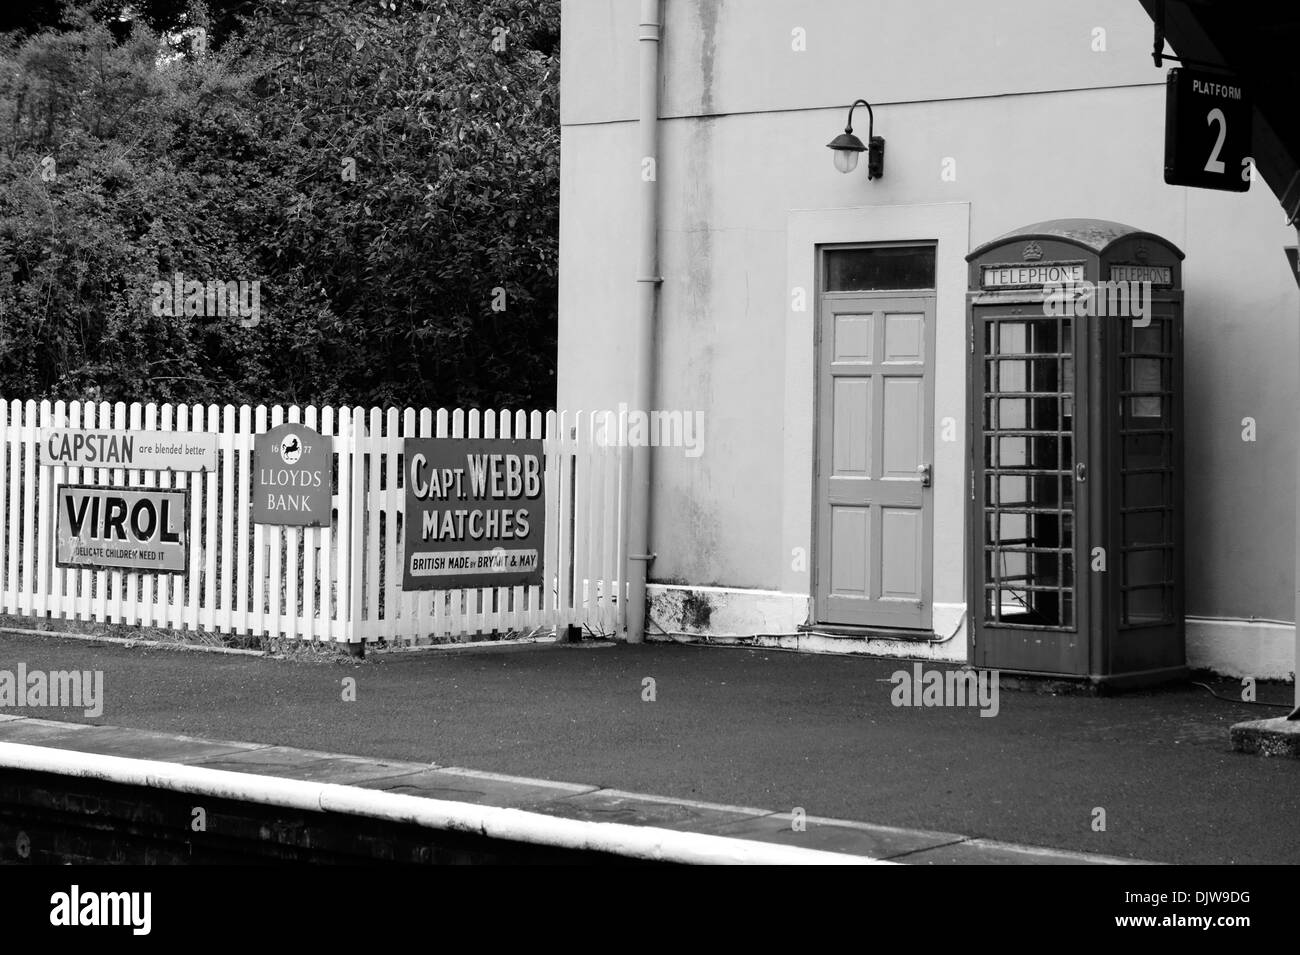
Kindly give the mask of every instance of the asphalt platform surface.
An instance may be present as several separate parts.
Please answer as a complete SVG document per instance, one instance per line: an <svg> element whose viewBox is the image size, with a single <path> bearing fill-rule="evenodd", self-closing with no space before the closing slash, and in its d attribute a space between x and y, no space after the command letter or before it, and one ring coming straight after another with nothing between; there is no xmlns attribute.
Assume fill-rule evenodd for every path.
<svg viewBox="0 0 1300 955"><path fill-rule="evenodd" d="M1239 703L1241 687L1232 680L1212 684L1225 701L1194 685L1101 698L1001 687L996 717L980 717L978 707L895 707L891 675L911 662L667 644L632 646L595 643L369 653L364 661L224 655L0 633L0 669L103 670L105 702L98 718L67 708L0 708L5 715L92 723L444 765L719 803L771 808L897 827L958 832L973 837L1171 863L1300 863L1300 760L1259 758L1230 751L1228 730L1236 722L1286 714L1286 709ZM1290 687L1261 684L1259 700L1285 704ZM345 678L355 679L355 701L345 701Z"/></svg>

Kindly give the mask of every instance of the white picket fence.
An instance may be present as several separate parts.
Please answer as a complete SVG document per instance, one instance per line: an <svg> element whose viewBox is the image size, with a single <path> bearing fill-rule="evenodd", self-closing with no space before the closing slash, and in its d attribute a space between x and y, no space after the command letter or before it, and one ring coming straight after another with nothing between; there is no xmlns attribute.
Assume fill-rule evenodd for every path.
<svg viewBox="0 0 1300 955"><path fill-rule="evenodd" d="M599 433L614 434L613 425L589 414L393 409L142 405L0 401L0 614L311 640L410 642L578 625L609 636L625 629L627 506L631 461L627 448L594 440ZM402 442L405 437L542 438L546 479L543 586L444 591L402 591L404 480ZM56 488L62 484L189 489L189 567L183 575L61 568L55 564ZM251 522L253 436L285 421L314 428L331 441L334 458L333 518L329 527L292 529ZM43 465L37 430L43 428L209 432L218 435L219 459L215 470L190 473Z"/></svg>

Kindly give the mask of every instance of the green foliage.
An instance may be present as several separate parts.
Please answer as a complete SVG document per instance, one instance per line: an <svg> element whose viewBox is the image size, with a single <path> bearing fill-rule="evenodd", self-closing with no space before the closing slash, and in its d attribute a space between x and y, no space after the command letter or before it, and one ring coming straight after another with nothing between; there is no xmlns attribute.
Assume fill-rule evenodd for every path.
<svg viewBox="0 0 1300 955"><path fill-rule="evenodd" d="M65 30L0 41L0 396L126 400L551 407L554 397L558 207L558 2L454 0L390 6L333 0L268 2L238 35L223 35L201 9L191 9L184 22L209 31L205 50L188 34L170 45L138 26L123 40L88 15ZM153 285L179 272L191 279L260 282L260 322L248 329L235 317L155 315Z"/></svg>

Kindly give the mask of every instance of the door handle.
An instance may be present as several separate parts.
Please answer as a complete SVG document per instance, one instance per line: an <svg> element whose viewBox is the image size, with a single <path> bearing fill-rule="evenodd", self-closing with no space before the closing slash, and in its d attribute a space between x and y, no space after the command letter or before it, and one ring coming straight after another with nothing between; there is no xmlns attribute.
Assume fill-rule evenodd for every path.
<svg viewBox="0 0 1300 955"><path fill-rule="evenodd" d="M929 464L922 464L917 466L917 471L921 478L921 485L923 488L932 486L932 466Z"/></svg>

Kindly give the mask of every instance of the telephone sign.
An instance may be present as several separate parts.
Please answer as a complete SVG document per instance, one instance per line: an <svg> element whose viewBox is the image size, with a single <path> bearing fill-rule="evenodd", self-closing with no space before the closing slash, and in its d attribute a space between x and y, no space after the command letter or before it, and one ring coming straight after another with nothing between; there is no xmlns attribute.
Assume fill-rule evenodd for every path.
<svg viewBox="0 0 1300 955"><path fill-rule="evenodd" d="M1165 183L1237 192L1248 191L1253 174L1252 143L1252 111L1249 93L1239 79L1233 76L1185 68L1170 69L1167 79L1165 156Z"/></svg>

